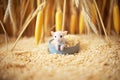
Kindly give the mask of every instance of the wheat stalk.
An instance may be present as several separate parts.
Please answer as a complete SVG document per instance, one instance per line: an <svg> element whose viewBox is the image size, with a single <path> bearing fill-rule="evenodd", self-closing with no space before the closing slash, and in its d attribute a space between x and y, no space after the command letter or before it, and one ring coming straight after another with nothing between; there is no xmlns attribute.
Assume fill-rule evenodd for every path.
<svg viewBox="0 0 120 80"><path fill-rule="evenodd" d="M76 7L78 8L79 6L79 0L74 0L75 2Z"/></svg>
<svg viewBox="0 0 120 80"><path fill-rule="evenodd" d="M65 27L65 18L66 6L66 0L64 0L63 13L63 18L62 27L62 31L64 31Z"/></svg>
<svg viewBox="0 0 120 80"><path fill-rule="evenodd" d="M84 5L86 5L82 7L83 12L85 20L85 21L87 24L87 25L91 27L91 28L94 32L94 33L98 35L98 31L97 31L96 27L92 21L89 16L89 10L87 4L87 3L88 2L84 1ZM85 10L86 8L86 12Z"/></svg>
<svg viewBox="0 0 120 80"><path fill-rule="evenodd" d="M9 0L8 3L9 1L9 13L11 21L13 25L12 29L13 27L13 35L15 38L16 32L16 20L13 7L13 0Z"/></svg>
<svg viewBox="0 0 120 80"><path fill-rule="evenodd" d="M120 33L120 12L118 2L118 0L116 0L114 1L113 14L113 23L115 32L118 34Z"/></svg>
<svg viewBox="0 0 120 80"><path fill-rule="evenodd" d="M13 27L12 25L13 35L15 38L16 30L16 19L14 15L16 15L14 13L13 4L13 0L8 0L8 4L6 9L3 21L6 22L6 21L8 17L8 14L10 16L10 20L11 20Z"/></svg>
<svg viewBox="0 0 120 80"><path fill-rule="evenodd" d="M95 0L93 0L94 3L99 17L102 27L104 32L109 45L110 45L110 42L108 36L106 32L105 27L103 23L102 18L99 11L97 4Z"/></svg>
<svg viewBox="0 0 120 80"><path fill-rule="evenodd" d="M21 9L21 13L20 17L21 15L20 27L22 26L24 17L27 10L29 4L29 0L27 2L25 6L25 0L24 1L24 3L22 3Z"/></svg>
<svg viewBox="0 0 120 80"><path fill-rule="evenodd" d="M22 35L24 31L25 31L28 26L28 25L34 17L35 17L45 4L47 2L43 2L42 4L38 6L36 10L30 15L29 15L27 20L23 26L23 29L16 40L12 48L10 49L13 50L14 49L18 41Z"/></svg>
<svg viewBox="0 0 120 80"><path fill-rule="evenodd" d="M9 14L9 7L7 7L5 13L3 20L4 24L6 22Z"/></svg>
<svg viewBox="0 0 120 80"><path fill-rule="evenodd" d="M110 34L111 22L112 14L113 8L113 4L114 0L111 0L110 5L110 7L108 17L107 26L107 30L109 36Z"/></svg>
<svg viewBox="0 0 120 80"><path fill-rule="evenodd" d="M2 22L1 21L0 19L0 23L5 34L5 37L6 49L8 52L8 36L6 31L4 27Z"/></svg>
<svg viewBox="0 0 120 80"><path fill-rule="evenodd" d="M101 13L103 19L104 17L104 11L106 6L107 0L103 0L103 3Z"/></svg>

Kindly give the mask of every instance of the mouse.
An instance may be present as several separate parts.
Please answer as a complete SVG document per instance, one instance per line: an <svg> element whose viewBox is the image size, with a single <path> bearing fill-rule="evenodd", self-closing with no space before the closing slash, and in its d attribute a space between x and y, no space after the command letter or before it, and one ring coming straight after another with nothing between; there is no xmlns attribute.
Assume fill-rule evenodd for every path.
<svg viewBox="0 0 120 80"><path fill-rule="evenodd" d="M67 31L57 31L55 32L51 31L51 35L53 36L54 41L54 45L57 51L58 50L63 51L65 49L66 45L66 38L65 40L64 36L67 35Z"/></svg>

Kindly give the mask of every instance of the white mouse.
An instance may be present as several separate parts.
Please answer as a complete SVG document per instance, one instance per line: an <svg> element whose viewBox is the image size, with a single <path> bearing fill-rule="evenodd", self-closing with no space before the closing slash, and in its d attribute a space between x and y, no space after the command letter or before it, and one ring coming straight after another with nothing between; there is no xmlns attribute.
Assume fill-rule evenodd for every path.
<svg viewBox="0 0 120 80"><path fill-rule="evenodd" d="M65 40L64 36L67 35L67 31L59 31L55 32L51 31L51 35L53 36L54 42L54 43L56 50L60 50L63 51L66 46L66 38Z"/></svg>

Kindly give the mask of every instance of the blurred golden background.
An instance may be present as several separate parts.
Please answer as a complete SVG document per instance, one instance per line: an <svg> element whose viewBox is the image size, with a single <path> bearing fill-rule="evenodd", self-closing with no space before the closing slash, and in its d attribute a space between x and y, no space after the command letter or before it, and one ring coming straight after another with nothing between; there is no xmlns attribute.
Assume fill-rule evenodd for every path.
<svg viewBox="0 0 120 80"><path fill-rule="evenodd" d="M110 34L115 34L115 35L120 33L120 11L119 13L120 7L120 0L96 0L97 6L100 13L100 16L99 15L97 9L95 5L94 0L85 0L87 1L81 0L66 0L65 10L65 14L64 29L68 31L68 33L73 34L87 34L91 32L97 33L100 34L104 34L104 30L103 30L101 22L99 18L99 17L101 17L104 24L105 29L107 33L107 34L112 35ZM44 33L44 36L50 36L50 31L53 30L57 30L55 29L60 26L56 26L62 23L56 23L57 11L60 15L62 13L61 17L63 17L63 12L64 0L0 0L0 19L3 24L8 35L11 36L17 37L20 33L23 28L26 21L30 14L31 14L36 10L37 6L41 4L42 2L46 1L46 3L44 9L42 9L43 11L43 28L42 32ZM30 22L26 30L25 30L23 35L26 36L34 36L35 31L36 19L37 16L35 16ZM86 16L86 20L85 18L84 20L85 16L82 15L82 8L84 8L87 14L85 14ZM0 24L0 34L2 34L4 33L2 28ZM62 18L59 20L58 21L60 22ZM89 23L89 19L90 17L90 21ZM94 23L94 27L93 25Z"/></svg>

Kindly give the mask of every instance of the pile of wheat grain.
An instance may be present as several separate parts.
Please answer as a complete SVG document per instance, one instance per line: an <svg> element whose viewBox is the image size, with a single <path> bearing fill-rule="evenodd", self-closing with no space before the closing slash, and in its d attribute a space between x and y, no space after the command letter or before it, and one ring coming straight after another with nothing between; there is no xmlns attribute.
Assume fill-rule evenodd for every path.
<svg viewBox="0 0 120 80"><path fill-rule="evenodd" d="M33 37L29 38L22 38L18 43L15 48L12 52L9 50L13 44L14 40L15 39L10 39L11 42L9 43L8 48L8 53L6 50L6 46L4 41L4 37L0 37L0 80L27 80L25 79L34 80L119 80L120 78L119 74L120 74L120 37L110 36L110 40L111 46L109 46L107 42L101 37L99 37L95 35L68 35L66 37L68 41L72 41L69 43L72 43L78 41L80 42L80 49L79 53L76 53L72 55L71 55L49 54L48 49L48 39L45 41L47 42L38 46L35 45L35 42Z"/></svg>

